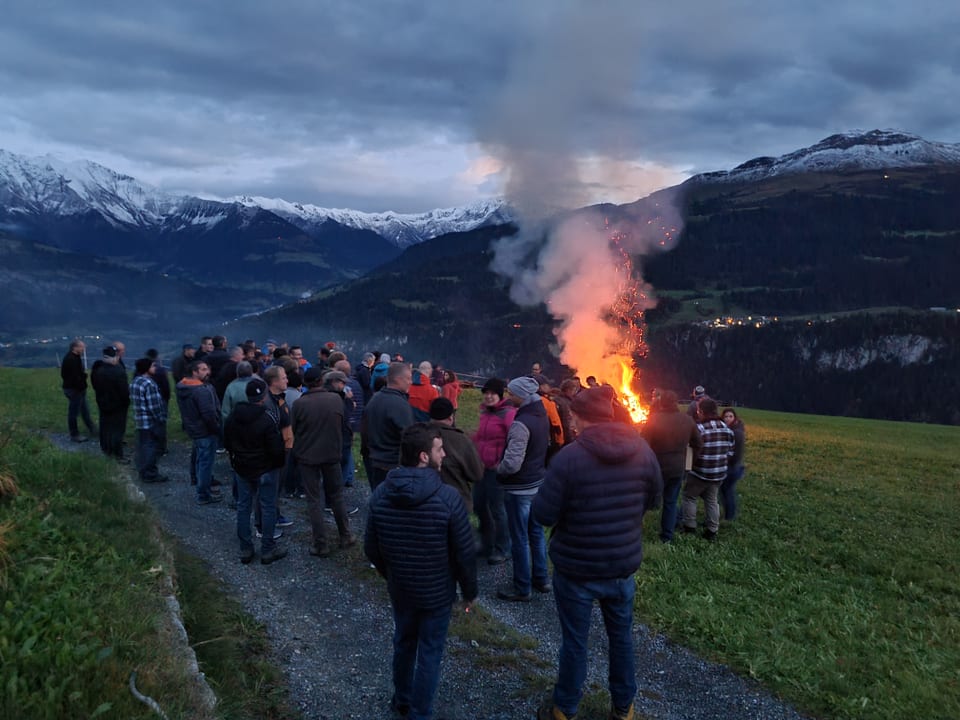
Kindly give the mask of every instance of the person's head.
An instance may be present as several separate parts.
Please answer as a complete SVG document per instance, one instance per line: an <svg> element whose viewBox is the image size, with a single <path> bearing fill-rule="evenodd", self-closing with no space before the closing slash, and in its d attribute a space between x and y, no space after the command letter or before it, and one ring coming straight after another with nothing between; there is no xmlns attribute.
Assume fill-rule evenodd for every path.
<svg viewBox="0 0 960 720"><path fill-rule="evenodd" d="M394 362L388 367L387 376L387 387L399 390L407 393L412 383L412 370L409 365L401 362Z"/></svg>
<svg viewBox="0 0 960 720"><path fill-rule="evenodd" d="M245 360L241 360L237 365L236 369L237 377L242 378L251 377L253 374L253 368L252 363Z"/></svg>
<svg viewBox="0 0 960 720"><path fill-rule="evenodd" d="M331 354L331 349L325 346L318 351L318 359L323 363L328 362L329 358Z"/></svg>
<svg viewBox="0 0 960 720"><path fill-rule="evenodd" d="M704 397L706 395L704 386L699 385L694 388L691 394L694 400L698 400Z"/></svg>
<svg viewBox="0 0 960 720"><path fill-rule="evenodd" d="M159 353L157 349L151 348L144 353L144 357L148 358L154 361L157 361L159 357Z"/></svg>
<svg viewBox="0 0 960 720"><path fill-rule="evenodd" d="M437 397L431 403L429 409L430 418L435 421L443 424L452 426L455 421L455 416L456 410L450 400L445 397Z"/></svg>
<svg viewBox="0 0 960 720"><path fill-rule="evenodd" d="M595 387L599 384L595 376L589 375L591 376L587 376L585 381L588 388Z"/></svg>
<svg viewBox="0 0 960 720"><path fill-rule="evenodd" d="M678 403L678 398L676 392L669 390L660 390L656 402L656 408L661 411L670 412L679 412L677 405Z"/></svg>
<svg viewBox="0 0 960 720"><path fill-rule="evenodd" d="M242 346L244 354L244 359L248 361L253 361L256 357L257 353L257 349L255 343L251 342L247 342Z"/></svg>
<svg viewBox="0 0 960 720"><path fill-rule="evenodd" d="M204 382L210 377L210 369L206 362L202 360L191 362L189 369L192 379Z"/></svg>
<svg viewBox="0 0 960 720"><path fill-rule="evenodd" d="M183 357L187 359L191 359L195 356L196 352L196 348L191 344L184 344L182 347L182 353Z"/></svg>
<svg viewBox="0 0 960 720"><path fill-rule="evenodd" d="M71 353L78 355L82 355L85 350L85 344L83 340L79 339L74 339L71 343L69 349Z"/></svg>
<svg viewBox="0 0 960 720"><path fill-rule="evenodd" d="M583 429L595 424L611 422L614 416L611 396L600 387L588 388L578 393L571 402L570 409L574 416L578 428Z"/></svg>
<svg viewBox="0 0 960 720"><path fill-rule="evenodd" d="M318 366L313 366L304 373L303 380L308 389L311 389L319 387L323 385L323 369Z"/></svg>
<svg viewBox="0 0 960 720"><path fill-rule="evenodd" d="M369 352L365 352L362 357L361 363L368 367L372 367L375 363L375 357L373 353Z"/></svg>
<svg viewBox="0 0 960 720"><path fill-rule="evenodd" d="M339 350L335 350L331 352L327 360L328 365L332 367L337 363L344 360L347 360L347 357L345 353Z"/></svg>
<svg viewBox="0 0 960 720"><path fill-rule="evenodd" d="M272 354L273 359L277 360L288 355L287 349L281 346L278 346L273 349Z"/></svg>
<svg viewBox="0 0 960 720"><path fill-rule="evenodd" d="M433 369L432 365L429 361L425 360L419 364L417 368L422 375L428 378L432 375Z"/></svg>
<svg viewBox="0 0 960 720"><path fill-rule="evenodd" d="M293 376L299 372L300 365L296 359L288 355L284 355L277 359L275 364L281 367L285 370L287 377L289 383L293 384L294 379Z"/></svg>
<svg viewBox="0 0 960 720"><path fill-rule="evenodd" d="M439 430L428 423L415 423L403 430L401 441L400 464L405 467L431 467L439 471L445 454L442 447L442 441Z"/></svg>
<svg viewBox="0 0 960 720"><path fill-rule="evenodd" d="M727 407L722 410L721 418L725 424L729 427L734 426L738 420L737 412L731 407Z"/></svg>
<svg viewBox="0 0 960 720"><path fill-rule="evenodd" d="M580 392L581 388L579 379L567 379L562 382L560 386L560 393L568 398L573 398Z"/></svg>
<svg viewBox="0 0 960 720"><path fill-rule="evenodd" d="M286 372L282 366L278 365L273 365L264 372L263 378L272 394L277 395L284 392L288 386L288 380Z"/></svg>
<svg viewBox="0 0 960 720"><path fill-rule="evenodd" d="M259 378L254 377L245 385L245 394L248 402L254 404L262 403L268 391L268 387L265 381Z"/></svg>
<svg viewBox="0 0 960 720"><path fill-rule="evenodd" d="M498 378L490 378L484 384L481 389L482 397L482 401L485 406L491 407L495 406L502 401L506 387L502 380Z"/></svg>
<svg viewBox="0 0 960 720"><path fill-rule="evenodd" d="M541 374L536 374L538 375L533 376L534 380L538 383L539 388L538 392L542 395L548 395L551 391L551 387L550 382L548 378Z"/></svg>
<svg viewBox="0 0 960 720"><path fill-rule="evenodd" d="M134 372L136 376L147 375L153 375L155 372L156 365L154 360L148 357L136 359Z"/></svg>
<svg viewBox="0 0 960 720"><path fill-rule="evenodd" d="M218 336L213 336L212 340L213 350L226 350L227 344L227 338L222 335L216 335Z"/></svg>
<svg viewBox="0 0 960 720"><path fill-rule="evenodd" d="M455 382L458 380L457 376L455 372L451 370L444 370L443 373L444 383L447 384Z"/></svg>
<svg viewBox="0 0 960 720"><path fill-rule="evenodd" d="M379 361L380 363L389 364L391 361L390 355L387 353L382 353L379 357Z"/></svg>
<svg viewBox="0 0 960 720"><path fill-rule="evenodd" d="M298 361L298 362L303 359L303 351L301 346L295 345L290 347L289 354L290 357Z"/></svg>
<svg viewBox="0 0 960 720"><path fill-rule="evenodd" d="M542 373L542 364L539 362L534 362L531 367L531 373L534 375L538 375Z"/></svg>
<svg viewBox="0 0 960 720"><path fill-rule="evenodd" d="M539 388L539 384L531 377L525 376L512 379L507 386L508 400L514 405L519 407L530 401L530 398L538 394Z"/></svg>
<svg viewBox="0 0 960 720"><path fill-rule="evenodd" d="M718 407L716 401L711 398L704 396L698 401L697 408L698 417L705 420L715 418L718 416Z"/></svg>
<svg viewBox="0 0 960 720"><path fill-rule="evenodd" d="M324 376L324 385L334 392L342 393L346 387L347 377L343 372L336 370L330 370Z"/></svg>
<svg viewBox="0 0 960 720"><path fill-rule="evenodd" d="M278 346L277 340L272 339L268 339L264 344L264 349L267 354L272 356L273 352Z"/></svg>
<svg viewBox="0 0 960 720"><path fill-rule="evenodd" d="M118 359L122 359L125 354L125 343L117 341L112 344L116 349Z"/></svg>
<svg viewBox="0 0 960 720"><path fill-rule="evenodd" d="M202 336L200 343L200 350L203 352L210 352L214 349L212 336Z"/></svg>
<svg viewBox="0 0 960 720"><path fill-rule="evenodd" d="M333 369L342 372L345 376L349 377L351 373L351 369L349 360L344 359L338 361L333 365Z"/></svg>
<svg viewBox="0 0 960 720"><path fill-rule="evenodd" d="M117 364L119 360L119 353L117 348L112 344L105 347L102 352L102 358L105 363L110 364Z"/></svg>
<svg viewBox="0 0 960 720"><path fill-rule="evenodd" d="M229 357L230 361L238 363L244 359L245 353L244 348L240 346L236 346L231 349Z"/></svg>

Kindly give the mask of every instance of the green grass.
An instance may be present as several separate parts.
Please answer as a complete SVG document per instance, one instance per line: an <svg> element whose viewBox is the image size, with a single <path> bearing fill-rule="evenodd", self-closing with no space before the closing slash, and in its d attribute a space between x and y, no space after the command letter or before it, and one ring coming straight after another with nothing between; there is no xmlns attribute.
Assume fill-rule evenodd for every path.
<svg viewBox="0 0 960 720"><path fill-rule="evenodd" d="M177 550L173 539L164 539L150 507L130 500L113 463L88 453L62 453L34 430L66 433L66 403L54 370L0 370L0 475L0 481L12 477L20 492L6 495L0 482L0 696L0 718L155 718L153 711L132 696L127 686L131 671L137 671L138 690L155 699L170 718L290 718L282 679L270 661L267 634L224 594L199 561ZM171 582L182 608L184 623L201 667L220 702L211 716L186 671L186 661L174 652L165 601Z"/></svg>

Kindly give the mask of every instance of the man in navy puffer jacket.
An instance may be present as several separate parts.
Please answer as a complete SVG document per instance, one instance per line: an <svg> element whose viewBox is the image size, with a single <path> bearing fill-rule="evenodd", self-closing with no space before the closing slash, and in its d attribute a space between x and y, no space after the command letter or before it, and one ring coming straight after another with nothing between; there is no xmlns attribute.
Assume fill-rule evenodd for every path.
<svg viewBox="0 0 960 720"><path fill-rule="evenodd" d="M459 582L467 611L478 594L474 542L464 503L455 489L443 483L438 472L444 455L439 430L425 423L415 423L402 431L400 456L401 466L390 471L371 497L364 546L365 554L387 580L395 619L393 667L394 693L392 705L396 713L410 720L431 718L433 699L439 682L440 664Z"/></svg>
<svg viewBox="0 0 960 720"><path fill-rule="evenodd" d="M554 564L553 588L562 632L558 676L553 695L553 706L540 709L542 720L565 720L576 715L586 674L586 652L593 602L599 601L609 640L609 685L612 707L609 718L622 719L634 718L633 703L637 688L632 636L634 576L642 560L642 518L662 489L661 471L656 456L634 427L613 421L614 413L609 395L598 387L581 391L571 402L572 417L579 432L576 441L557 452L547 470L547 476L532 504L534 520L553 529L548 553Z"/></svg>

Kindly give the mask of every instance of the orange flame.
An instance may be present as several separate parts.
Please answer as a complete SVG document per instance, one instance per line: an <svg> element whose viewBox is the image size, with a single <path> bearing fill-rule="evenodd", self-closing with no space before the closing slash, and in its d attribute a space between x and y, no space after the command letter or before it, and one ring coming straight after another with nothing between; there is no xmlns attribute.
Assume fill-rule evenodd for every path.
<svg viewBox="0 0 960 720"><path fill-rule="evenodd" d="M621 379L619 390L619 401L628 411L634 424L641 424L646 422L649 413L649 409L642 401L640 397L633 390L633 381L635 377L635 372L627 361L620 359Z"/></svg>

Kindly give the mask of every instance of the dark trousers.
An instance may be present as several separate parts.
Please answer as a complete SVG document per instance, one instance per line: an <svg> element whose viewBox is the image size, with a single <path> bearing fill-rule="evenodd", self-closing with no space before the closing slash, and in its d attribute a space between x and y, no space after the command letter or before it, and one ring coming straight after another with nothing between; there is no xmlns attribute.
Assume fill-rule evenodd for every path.
<svg viewBox="0 0 960 720"><path fill-rule="evenodd" d="M396 708L409 708L407 718L418 720L432 717L432 704L439 683L441 662L453 606L448 604L436 609L423 610L408 606L392 597L395 624L393 667L393 678L395 689L393 703Z"/></svg>
<svg viewBox="0 0 960 720"><path fill-rule="evenodd" d="M487 556L494 554L509 556L511 552L511 543L505 506L503 486L497 481L496 469L486 469L480 482L475 485L473 493L474 508L478 518L482 547L482 555Z"/></svg>
<svg viewBox="0 0 960 720"><path fill-rule="evenodd" d="M312 530L314 548L322 551L327 549L327 542L324 528L325 520L324 506L329 505L333 511L341 541L348 539L350 532L346 506L343 496L343 488L340 463L336 461L319 465L299 464L307 499L308 515Z"/></svg>
<svg viewBox="0 0 960 720"><path fill-rule="evenodd" d="M371 492L376 489L377 486L385 480L389 469L381 468L372 465L371 470L371 474L369 478L371 488Z"/></svg>
<svg viewBox="0 0 960 720"><path fill-rule="evenodd" d="M101 450L110 457L123 457L123 440L126 428L126 420L127 412L126 409L107 413L100 412L99 434Z"/></svg>
<svg viewBox="0 0 960 720"><path fill-rule="evenodd" d="M90 434L94 435L94 427L87 402L85 390L64 389L63 391L68 400L68 427L71 438L75 438L79 436L78 422L78 416L82 419Z"/></svg>
<svg viewBox="0 0 960 720"><path fill-rule="evenodd" d="M153 482L158 478L157 458L160 436L155 427L146 429L137 429L136 434L137 439L136 452L136 466L140 479L145 482Z"/></svg>

